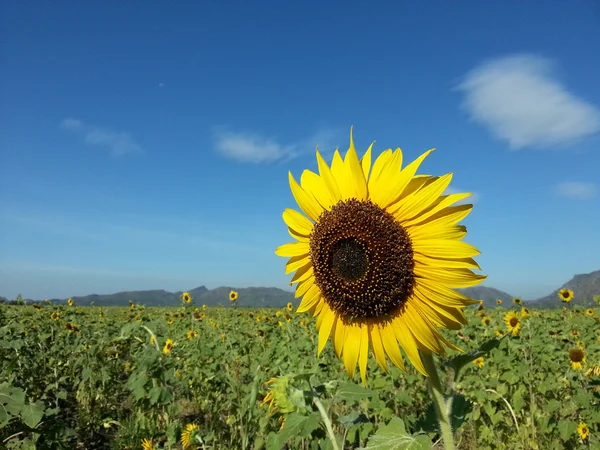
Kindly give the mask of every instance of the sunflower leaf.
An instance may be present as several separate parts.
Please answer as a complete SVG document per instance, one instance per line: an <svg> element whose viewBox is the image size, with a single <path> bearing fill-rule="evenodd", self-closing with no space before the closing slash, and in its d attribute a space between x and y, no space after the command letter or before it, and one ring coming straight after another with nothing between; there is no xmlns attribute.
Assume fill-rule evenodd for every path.
<svg viewBox="0 0 600 450"><path fill-rule="evenodd" d="M312 432L319 427L320 416L318 414L314 413L308 415L304 415L296 413L291 413L286 418L283 427L277 436L277 442L282 446L291 438L295 436L310 437Z"/></svg>
<svg viewBox="0 0 600 450"><path fill-rule="evenodd" d="M498 347L502 339L503 339L508 335L506 335L499 339L493 338L481 344L478 349L468 354L456 356L449 360L445 363L446 367L454 369L454 382L458 380L460 371L464 366L478 358L484 356L492 350Z"/></svg>
<svg viewBox="0 0 600 450"><path fill-rule="evenodd" d="M368 418L362 413L355 411L353 411L348 414L337 419L338 422L347 428L361 423L365 423L369 422Z"/></svg>
<svg viewBox="0 0 600 450"><path fill-rule="evenodd" d="M351 402L358 401L369 398L374 397L376 393L359 385L352 382L344 382L339 384L335 395L337 399Z"/></svg>
<svg viewBox="0 0 600 450"><path fill-rule="evenodd" d="M359 450L429 450L431 447L431 442L428 436L423 434L411 435L407 433L404 423L399 417L393 417L387 425L379 428L376 433L369 438L366 446Z"/></svg>

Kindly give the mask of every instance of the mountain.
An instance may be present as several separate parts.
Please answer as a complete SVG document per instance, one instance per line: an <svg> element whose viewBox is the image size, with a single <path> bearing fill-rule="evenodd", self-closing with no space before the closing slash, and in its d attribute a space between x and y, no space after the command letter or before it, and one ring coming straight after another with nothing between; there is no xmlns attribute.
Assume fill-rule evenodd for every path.
<svg viewBox="0 0 600 450"><path fill-rule="evenodd" d="M502 300L503 306L512 305L513 296L505 292L491 287L481 286L476 286L457 290L468 297L477 300L483 300L485 307L497 307L496 299Z"/></svg>
<svg viewBox="0 0 600 450"><path fill-rule="evenodd" d="M586 306L595 304L593 297L600 294L600 270L585 274L580 274L576 275L569 281L548 295L544 297L528 302L528 305L539 308L556 308L564 305L558 296L558 291L563 288L569 289L574 292L574 297L571 303Z"/></svg>

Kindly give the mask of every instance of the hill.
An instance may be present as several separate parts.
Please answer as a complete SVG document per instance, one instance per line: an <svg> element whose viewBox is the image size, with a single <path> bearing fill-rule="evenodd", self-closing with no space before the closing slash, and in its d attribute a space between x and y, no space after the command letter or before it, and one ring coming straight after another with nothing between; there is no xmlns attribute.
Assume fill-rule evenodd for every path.
<svg viewBox="0 0 600 450"><path fill-rule="evenodd" d="M502 300L503 306L512 305L513 296L505 292L492 287L480 286L471 287L457 290L468 297L478 300L483 300L485 307L497 307L496 299Z"/></svg>
<svg viewBox="0 0 600 450"><path fill-rule="evenodd" d="M595 304L592 298L596 295L600 295L600 270L585 274L580 274L576 275L569 281L548 295L527 303L533 307L542 308L556 308L564 305L558 296L558 291L563 288L570 289L574 292L574 298L571 303L579 305L586 306Z"/></svg>

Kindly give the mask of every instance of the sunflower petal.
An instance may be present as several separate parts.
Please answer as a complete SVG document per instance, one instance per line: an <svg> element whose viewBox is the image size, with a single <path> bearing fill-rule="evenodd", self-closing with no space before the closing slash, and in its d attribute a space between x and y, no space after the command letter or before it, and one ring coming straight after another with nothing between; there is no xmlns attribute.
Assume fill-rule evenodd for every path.
<svg viewBox="0 0 600 450"><path fill-rule="evenodd" d="M291 280L291 283L301 282L308 279L314 275L312 264L306 266L299 268L293 276Z"/></svg>
<svg viewBox="0 0 600 450"><path fill-rule="evenodd" d="M472 205L467 204L455 206L450 205L473 195L469 193L461 193L459 194L453 194L439 197L439 198L430 209L409 220L403 221L402 225L405 227L409 227L414 225L433 222L438 218L455 212L468 210L467 211L463 218L470 212ZM455 223L463 219L459 219L454 222Z"/></svg>
<svg viewBox="0 0 600 450"><path fill-rule="evenodd" d="M345 159L346 178L351 182L353 192L351 197L361 200L366 199L368 194L367 185L363 171L356 152L352 138L352 134L351 132L350 147L346 154Z"/></svg>
<svg viewBox="0 0 600 450"><path fill-rule="evenodd" d="M415 264L421 264L427 266L442 268L467 268L479 270L481 269L478 263L474 259L470 258L458 258L454 259L438 258L430 257L423 254L414 253L414 258Z"/></svg>
<svg viewBox="0 0 600 450"><path fill-rule="evenodd" d="M372 152L372 148L375 142L373 142L368 148L364 155L363 156L360 160L361 167L362 169L365 180L368 182L370 172L371 164Z"/></svg>
<svg viewBox="0 0 600 450"><path fill-rule="evenodd" d="M406 371L403 360L397 340L394 331L392 327L392 323L380 323L378 325L384 348L386 353L394 365L403 371Z"/></svg>
<svg viewBox="0 0 600 450"><path fill-rule="evenodd" d="M360 325L355 323L346 325L347 331L346 341L344 342L343 359L345 368L350 378L354 376L359 355L362 335Z"/></svg>
<svg viewBox="0 0 600 450"><path fill-rule="evenodd" d="M295 180L289 171L289 181L292 193L296 201L304 213L310 218L316 222L323 211L322 207L313 196L305 191Z"/></svg>
<svg viewBox="0 0 600 450"><path fill-rule="evenodd" d="M337 317L334 323L334 328L333 332L334 338L334 348L337 358L341 359L343 352L344 343L346 339L347 331L347 327L343 321L342 317Z"/></svg>
<svg viewBox="0 0 600 450"><path fill-rule="evenodd" d="M385 351L382 340L379 326L375 323L371 323L368 328L369 334L369 340L373 354L378 365L387 373L388 369L387 363L385 355Z"/></svg>
<svg viewBox="0 0 600 450"><path fill-rule="evenodd" d="M330 336L334 323L336 319L336 313L330 309L328 305L325 304L319 318L323 317L318 328L319 333L318 338L318 355L320 355L324 348Z"/></svg>
<svg viewBox="0 0 600 450"><path fill-rule="evenodd" d="M414 272L417 277L433 280L437 283L446 286L456 288L464 288L474 286L484 281L488 276L474 274L470 269L458 269L448 270L429 267L425 268L422 266L414 266Z"/></svg>
<svg viewBox="0 0 600 450"><path fill-rule="evenodd" d="M412 194L393 204L388 208L388 212L392 213L398 220L410 219L427 209L439 198L447 188L453 178L451 173L438 178Z"/></svg>
<svg viewBox="0 0 600 450"><path fill-rule="evenodd" d="M314 283L312 279L310 278L298 283L295 293L295 298L301 297L302 296L312 287Z"/></svg>
<svg viewBox="0 0 600 450"><path fill-rule="evenodd" d="M323 208L324 209L330 209L338 201L329 189L324 180L324 179L315 173L309 170L304 170L301 177L301 186L316 199Z"/></svg>
<svg viewBox="0 0 600 450"><path fill-rule="evenodd" d="M278 247L275 251L276 255L284 257L290 257L297 256L308 255L310 250L308 243L302 242L292 242Z"/></svg>
<svg viewBox="0 0 600 450"><path fill-rule="evenodd" d="M413 252L425 255L442 258L468 258L479 255L480 251L473 246L463 241L449 240L421 240L413 241L412 244Z"/></svg>
<svg viewBox="0 0 600 450"><path fill-rule="evenodd" d="M424 367L418 351L418 346L412 334L409 330L410 325L405 320L404 314L397 316L394 320L394 324L392 328L393 329L398 342L415 368L424 375L427 376L427 372Z"/></svg>
<svg viewBox="0 0 600 450"><path fill-rule="evenodd" d="M315 284L309 288L307 292L302 299L300 304L297 309L297 312L300 313L305 312L309 310L316 304L321 300L320 290Z"/></svg>
<svg viewBox="0 0 600 450"><path fill-rule="evenodd" d="M359 327L360 332L361 336L361 342L359 356L359 360L358 360L361 379L363 384L367 383L366 382L366 377L368 361L369 349L369 329L367 323L362 323Z"/></svg>
<svg viewBox="0 0 600 450"><path fill-rule="evenodd" d="M316 153L319 173L327 189L332 197L336 203L341 199L341 194L338 185L334 176L329 167L323 158L318 151Z"/></svg>
<svg viewBox="0 0 600 450"><path fill-rule="evenodd" d="M297 256L291 257L285 267L285 273L288 274L300 268L310 264L310 259L308 255Z"/></svg>
<svg viewBox="0 0 600 450"><path fill-rule="evenodd" d="M286 207L282 215L284 222L292 229L297 233L302 235L309 236L312 231L313 227L313 223L306 217L297 211Z"/></svg>

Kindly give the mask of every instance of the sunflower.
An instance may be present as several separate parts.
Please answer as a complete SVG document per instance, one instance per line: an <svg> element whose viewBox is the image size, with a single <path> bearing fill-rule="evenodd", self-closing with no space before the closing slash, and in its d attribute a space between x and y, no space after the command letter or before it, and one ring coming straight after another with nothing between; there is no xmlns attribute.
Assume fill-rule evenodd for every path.
<svg viewBox="0 0 600 450"><path fill-rule="evenodd" d="M600 365L595 365L591 367L585 372L585 376L588 377L594 376L596 377L600 377Z"/></svg>
<svg viewBox="0 0 600 450"><path fill-rule="evenodd" d="M69 298L67 301L68 306L73 306L74 304L74 302L72 298Z"/></svg>
<svg viewBox="0 0 600 450"><path fill-rule="evenodd" d="M589 438L590 432L588 427L587 424L586 424L582 422L582 423L579 424L577 429L578 433L582 440L585 440Z"/></svg>
<svg viewBox="0 0 600 450"><path fill-rule="evenodd" d="M387 370L386 355L397 368L405 369L400 347L419 372L426 374L419 352L445 354L446 347L459 350L441 335L439 328L459 329L465 323L464 306L480 303L452 289L478 285L486 276L474 274L471 269L481 268L472 258L480 253L476 248L462 241L466 234L466 227L456 224L470 213L473 205L450 206L472 194L443 195L452 178L452 174L441 176L415 175L420 164L434 149L428 151L402 169L402 150L386 150L371 164L371 145L360 160L357 155L351 132L349 149L343 159L336 149L331 166L316 152L319 174L304 170L299 185L289 172L289 181L293 196L305 215L288 208L282 213L289 232L296 241L276 248L276 255L291 258L286 265L286 273L295 272L291 282L297 283L295 297L304 297L296 312L308 312L317 317L318 353L322 352L330 336L337 357L343 360L348 375L353 378L358 362L361 378L365 382L369 348L382 369Z"/></svg>
<svg viewBox="0 0 600 450"><path fill-rule="evenodd" d="M586 310L586 315L590 317L593 317L595 312L594 311L593 309L589 308L587 309Z"/></svg>
<svg viewBox="0 0 600 450"><path fill-rule="evenodd" d="M506 324L508 330L510 333L511 331L513 336L517 336L519 333L521 327L521 323L517 315L514 311L510 311L504 316L504 320Z"/></svg>
<svg viewBox="0 0 600 450"><path fill-rule="evenodd" d="M202 305L202 310L205 311L207 310L207 305L205 304Z"/></svg>
<svg viewBox="0 0 600 450"><path fill-rule="evenodd" d="M600 301L600 295L594 295L593 298L594 302L599 303Z"/></svg>
<svg viewBox="0 0 600 450"><path fill-rule="evenodd" d="M513 303L519 305L523 304L522 303L522 301L520 297L517 297L513 298Z"/></svg>
<svg viewBox="0 0 600 450"><path fill-rule="evenodd" d="M486 326L490 325L491 321L492 320L488 317L483 317L481 321L482 325Z"/></svg>
<svg viewBox="0 0 600 450"><path fill-rule="evenodd" d="M287 307L286 307L288 311L292 311L293 309L293 304L290 302L288 302L287 305Z"/></svg>
<svg viewBox="0 0 600 450"><path fill-rule="evenodd" d="M566 303L570 302L574 297L574 292L571 290L563 288L558 291L558 295L561 300Z"/></svg>
<svg viewBox="0 0 600 450"><path fill-rule="evenodd" d="M502 303L503 303L501 299L497 299L496 302L497 305L502 305Z"/></svg>
<svg viewBox="0 0 600 450"><path fill-rule="evenodd" d="M479 368L480 368L485 364L484 359L483 357L478 357L472 362Z"/></svg>
<svg viewBox="0 0 600 450"><path fill-rule="evenodd" d="M496 329L494 332L495 336L498 337L502 337L504 335L504 331L502 330Z"/></svg>
<svg viewBox="0 0 600 450"><path fill-rule="evenodd" d="M585 351L581 348L569 349L569 356L571 367L575 370L582 370L582 363L586 363Z"/></svg>
<svg viewBox="0 0 600 450"><path fill-rule="evenodd" d="M143 450L153 450L154 448L151 440L147 439L143 439L141 444Z"/></svg>
<svg viewBox="0 0 600 450"><path fill-rule="evenodd" d="M180 296L181 300L182 300L187 304L191 303L192 299L192 298L189 292L185 291L187 292L183 292Z"/></svg>
<svg viewBox="0 0 600 450"><path fill-rule="evenodd" d="M572 329L571 331L571 335L575 337L579 337L580 335L579 331L575 329Z"/></svg>
<svg viewBox="0 0 600 450"><path fill-rule="evenodd" d="M526 307L522 307L520 312L521 316L522 319L528 317L530 314L529 310Z"/></svg>
<svg viewBox="0 0 600 450"><path fill-rule="evenodd" d="M181 438L181 442L183 449L187 449L192 447L192 441L195 437L196 432L199 428L197 424L187 424L182 433Z"/></svg>
<svg viewBox="0 0 600 450"><path fill-rule="evenodd" d="M163 348L163 353L166 355L170 353L173 347L174 343L172 339L167 339Z"/></svg>
<svg viewBox="0 0 600 450"><path fill-rule="evenodd" d="M193 330L189 330L186 334L187 338L191 340L192 339L196 337L197 337L198 333L197 332Z"/></svg>
<svg viewBox="0 0 600 450"><path fill-rule="evenodd" d="M238 298L238 292L233 290L231 290L229 294L229 299L231 302L235 302Z"/></svg>

